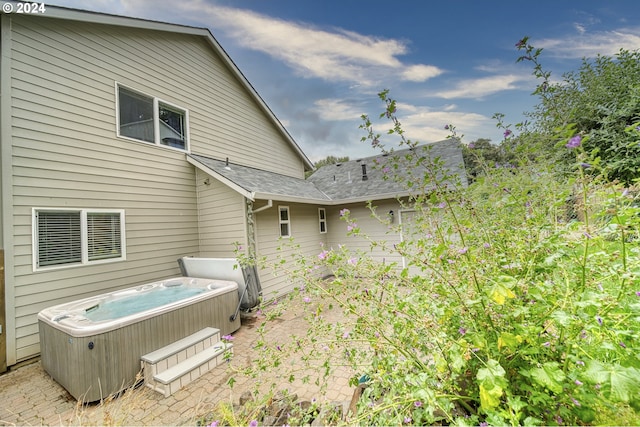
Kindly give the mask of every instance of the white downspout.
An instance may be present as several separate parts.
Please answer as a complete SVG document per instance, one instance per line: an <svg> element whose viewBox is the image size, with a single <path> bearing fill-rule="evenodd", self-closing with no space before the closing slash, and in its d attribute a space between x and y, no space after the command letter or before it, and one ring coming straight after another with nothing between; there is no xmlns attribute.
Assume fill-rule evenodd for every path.
<svg viewBox="0 0 640 427"><path fill-rule="evenodd" d="M253 210L252 213L254 214L270 208L273 207L273 200L271 199L269 199L266 205L259 208Z"/></svg>

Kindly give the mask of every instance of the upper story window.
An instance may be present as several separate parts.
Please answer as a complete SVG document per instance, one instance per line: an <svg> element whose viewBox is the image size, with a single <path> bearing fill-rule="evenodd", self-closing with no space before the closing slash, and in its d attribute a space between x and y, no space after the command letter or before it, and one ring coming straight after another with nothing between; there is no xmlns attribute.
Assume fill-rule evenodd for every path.
<svg viewBox="0 0 640 427"><path fill-rule="evenodd" d="M326 212L325 208L320 208L318 209L319 217L319 229L320 233L326 233L327 231L327 227Z"/></svg>
<svg viewBox="0 0 640 427"><path fill-rule="evenodd" d="M291 235L290 222L289 207L285 206L279 206L279 217L280 237L290 237Z"/></svg>
<svg viewBox="0 0 640 427"><path fill-rule="evenodd" d="M33 208L33 260L34 270L49 268L125 260L124 210L64 209Z"/></svg>
<svg viewBox="0 0 640 427"><path fill-rule="evenodd" d="M118 136L130 138L141 141L158 145L162 145L182 150L188 151L188 114L187 110L179 107L121 86L117 84L118 122Z"/></svg>

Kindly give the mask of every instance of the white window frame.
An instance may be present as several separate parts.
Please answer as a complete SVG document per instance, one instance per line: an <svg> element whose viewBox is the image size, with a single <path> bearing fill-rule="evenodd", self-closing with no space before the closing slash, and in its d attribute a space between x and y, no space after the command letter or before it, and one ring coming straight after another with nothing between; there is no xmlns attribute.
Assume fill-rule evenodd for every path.
<svg viewBox="0 0 640 427"><path fill-rule="evenodd" d="M159 98L150 95L117 82L115 84L116 108L116 135L120 138L149 145L149 144L168 149L175 150L182 152L190 152L190 140L189 111L185 108ZM152 99L153 103L153 125L154 141L152 142L139 139L130 136L122 135L120 132L121 127L120 122L120 88L133 92L145 97ZM160 139L160 121L159 112L161 103L172 109L178 110L184 112L185 140L185 148L174 147L164 144Z"/></svg>
<svg viewBox="0 0 640 427"><path fill-rule="evenodd" d="M288 206L278 206L278 217L279 233L280 237L287 238L292 236L291 221L290 210ZM282 232L282 227L283 223L287 225L288 234L283 236ZM282 212L287 212L287 219L285 220L282 219Z"/></svg>
<svg viewBox="0 0 640 427"><path fill-rule="evenodd" d="M328 230L327 225L327 223L326 208L318 208L319 228L320 235L321 234L326 234ZM323 224L324 226L324 232L323 229Z"/></svg>
<svg viewBox="0 0 640 427"><path fill-rule="evenodd" d="M32 261L33 271L45 271L76 267L90 265L118 262L126 260L126 239L125 210L121 209L66 208L33 207L32 210ZM39 248L38 221L37 216L38 212L75 212L80 214L81 262L68 263L46 266L38 266ZM120 256L118 257L93 260L89 260L89 252L88 243L89 239L87 215L92 213L103 214L119 214L120 218Z"/></svg>

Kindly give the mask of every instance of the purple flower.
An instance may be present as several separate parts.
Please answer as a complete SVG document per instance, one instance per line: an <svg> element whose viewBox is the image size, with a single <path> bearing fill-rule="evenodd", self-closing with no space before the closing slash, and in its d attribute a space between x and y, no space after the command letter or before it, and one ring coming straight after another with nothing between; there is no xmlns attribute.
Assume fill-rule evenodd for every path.
<svg viewBox="0 0 640 427"><path fill-rule="evenodd" d="M478 425L481 427L488 427L488 423L486 422L482 422Z"/></svg>
<svg viewBox="0 0 640 427"><path fill-rule="evenodd" d="M575 135L574 137L570 138L567 144L565 145L566 147L571 149L579 147L581 143L581 139L582 139L580 135Z"/></svg>
<svg viewBox="0 0 640 427"><path fill-rule="evenodd" d="M513 132L509 129L506 129L504 132L504 137L505 139L509 137L512 133Z"/></svg>
<svg viewBox="0 0 640 427"><path fill-rule="evenodd" d="M550 347L550 342L548 341L542 344L542 345L546 347Z"/></svg>
<svg viewBox="0 0 640 427"><path fill-rule="evenodd" d="M636 296L640 297L640 291L637 291L635 292Z"/></svg>
<svg viewBox="0 0 640 427"><path fill-rule="evenodd" d="M219 422L217 421L213 421L212 423L207 426L209 427L218 427Z"/></svg>
<svg viewBox="0 0 640 427"><path fill-rule="evenodd" d="M415 401L414 404L415 407L420 407L422 406L422 402L420 401Z"/></svg>
<svg viewBox="0 0 640 427"><path fill-rule="evenodd" d="M311 298L309 297L304 297L304 299L303 299L305 303L309 303L311 302Z"/></svg>
<svg viewBox="0 0 640 427"><path fill-rule="evenodd" d="M577 363L576 364L580 366L585 366L585 363L583 361L579 360L575 362Z"/></svg>
<svg viewBox="0 0 640 427"><path fill-rule="evenodd" d="M446 202L442 202L438 204L438 208L442 209L446 207Z"/></svg>
<svg viewBox="0 0 640 427"><path fill-rule="evenodd" d="M357 228L357 224L355 223L351 223L347 225L347 231L350 232L356 229Z"/></svg>
<svg viewBox="0 0 640 427"><path fill-rule="evenodd" d="M249 423L249 427L256 427L258 426L258 422L257 420L253 420Z"/></svg>
<svg viewBox="0 0 640 427"><path fill-rule="evenodd" d="M582 386L583 384L581 381L577 380L575 380L574 383L579 386Z"/></svg>
<svg viewBox="0 0 640 427"><path fill-rule="evenodd" d="M222 338L224 341L231 341L235 338L231 335L226 335L222 336Z"/></svg>
<svg viewBox="0 0 640 427"><path fill-rule="evenodd" d="M627 348L627 346L623 343L625 342L619 342L619 345L623 348Z"/></svg>
<svg viewBox="0 0 640 427"><path fill-rule="evenodd" d="M348 331L344 332L344 333L342 337L345 339L349 338L350 335Z"/></svg>
<svg viewBox="0 0 640 427"><path fill-rule="evenodd" d="M484 243L483 246L485 248L489 248L492 246L488 243Z"/></svg>
<svg viewBox="0 0 640 427"><path fill-rule="evenodd" d="M461 327L460 327L458 331L461 335L465 335L467 330L465 328Z"/></svg>
<svg viewBox="0 0 640 427"><path fill-rule="evenodd" d="M472 142L468 144L468 148L470 149L474 149L475 147L475 143Z"/></svg>
<svg viewBox="0 0 640 427"><path fill-rule="evenodd" d="M583 162L579 164L581 165L580 166L585 169L590 168L591 168L591 165L588 163Z"/></svg>
<svg viewBox="0 0 640 427"><path fill-rule="evenodd" d="M464 247L458 250L459 255L460 254L464 254L467 253L468 249L467 247Z"/></svg>
<svg viewBox="0 0 640 427"><path fill-rule="evenodd" d="M599 316L596 316L596 319L600 326L601 325L602 327L603 323L603 319Z"/></svg>
<svg viewBox="0 0 640 427"><path fill-rule="evenodd" d="M410 417L405 417L404 420L404 424L410 424L412 422L412 418Z"/></svg>
<svg viewBox="0 0 640 427"><path fill-rule="evenodd" d="M449 130L450 126L448 124L444 126L445 131L446 130Z"/></svg>
<svg viewBox="0 0 640 427"><path fill-rule="evenodd" d="M350 213L350 210L345 208L345 209L340 210L339 214L340 214L341 218L342 217Z"/></svg>
<svg viewBox="0 0 640 427"><path fill-rule="evenodd" d="M276 348L278 351L281 351L281 346L279 345L277 345Z"/></svg>
<svg viewBox="0 0 640 427"><path fill-rule="evenodd" d="M351 258L347 261L348 263L348 264L352 265L356 265L357 263L357 258L353 257Z"/></svg>
<svg viewBox="0 0 640 427"><path fill-rule="evenodd" d="M321 260L325 260L328 256L328 252L327 250L323 250L318 256L319 259Z"/></svg>

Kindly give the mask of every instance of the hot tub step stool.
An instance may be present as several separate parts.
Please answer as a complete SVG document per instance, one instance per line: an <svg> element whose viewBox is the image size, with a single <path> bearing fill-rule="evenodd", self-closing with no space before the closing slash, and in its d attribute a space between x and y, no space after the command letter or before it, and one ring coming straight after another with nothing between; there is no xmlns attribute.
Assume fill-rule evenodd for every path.
<svg viewBox="0 0 640 427"><path fill-rule="evenodd" d="M220 330L208 327L189 336L145 355L141 357L145 383L149 387L163 394L167 397L225 361L232 350L232 344L220 341Z"/></svg>

